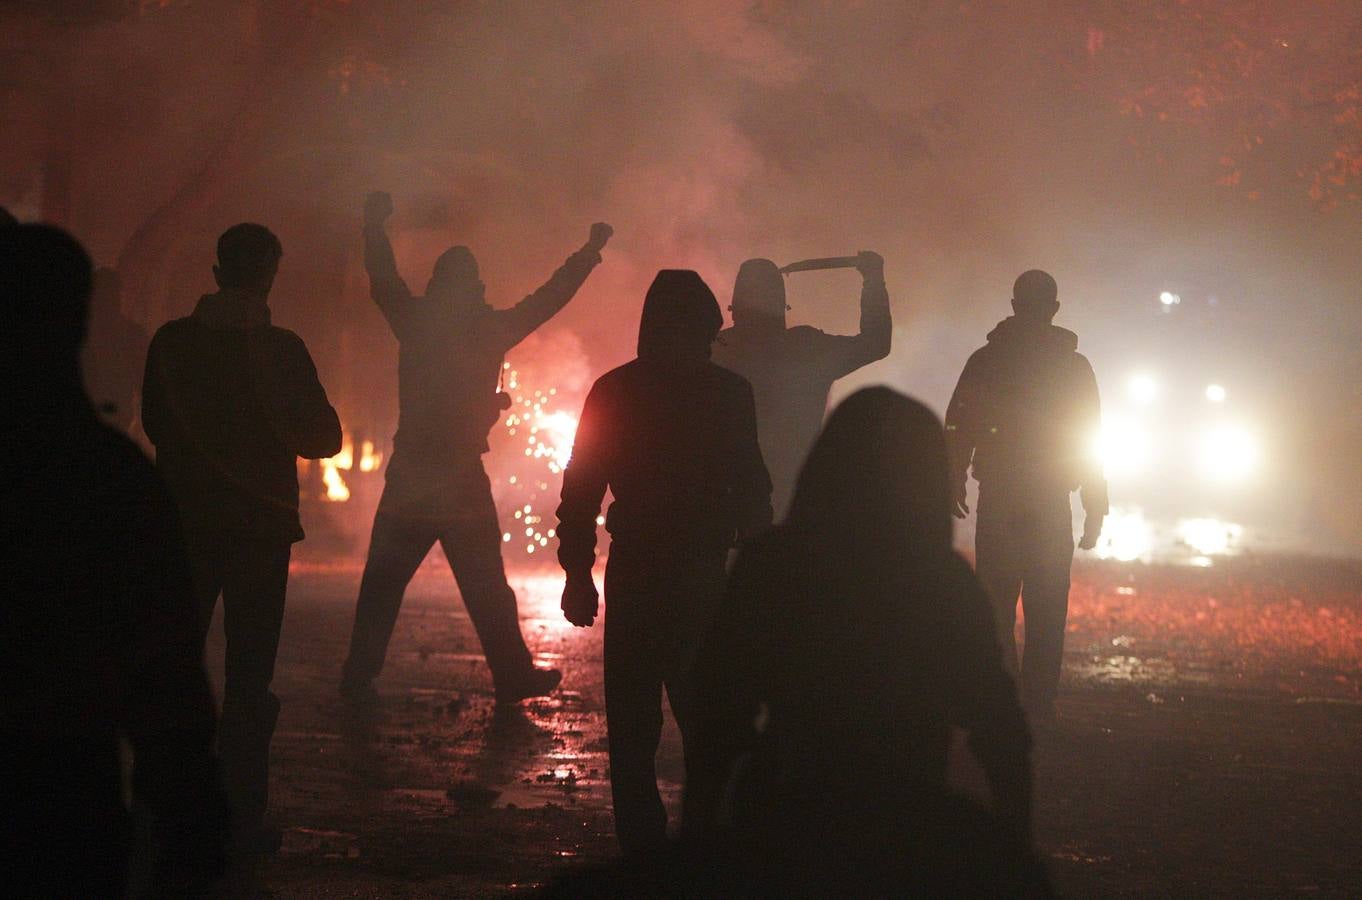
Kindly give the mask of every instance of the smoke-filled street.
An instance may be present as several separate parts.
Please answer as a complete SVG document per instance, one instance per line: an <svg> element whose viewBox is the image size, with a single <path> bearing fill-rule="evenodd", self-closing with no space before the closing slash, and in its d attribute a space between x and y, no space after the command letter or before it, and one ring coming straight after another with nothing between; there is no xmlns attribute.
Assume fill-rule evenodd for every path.
<svg viewBox="0 0 1362 900"><path fill-rule="evenodd" d="M1088 564L1075 571L1059 720L1037 746L1037 837L1058 888L1069 896L1345 896L1362 875L1362 835L1357 824L1362 778L1356 759L1362 740L1362 601L1357 564L1238 560L1209 569ZM515 575L525 633L539 660L564 670L563 688L547 700L526 702L521 716L494 716L490 684L470 623L440 556L434 553L409 592L379 688L384 705L371 716L346 711L335 692L358 581L357 567L295 566L276 682L284 707L271 774L285 847L263 872L270 890L278 897L436 897L514 893L547 881L566 868L613 857L600 656L601 626L585 631L568 627L557 608L562 579L546 574ZM679 737L669 721L659 758L659 776L673 815L678 811L682 768ZM957 752L956 780L978 790L977 771ZM210 648L210 671L220 671L221 640Z"/></svg>

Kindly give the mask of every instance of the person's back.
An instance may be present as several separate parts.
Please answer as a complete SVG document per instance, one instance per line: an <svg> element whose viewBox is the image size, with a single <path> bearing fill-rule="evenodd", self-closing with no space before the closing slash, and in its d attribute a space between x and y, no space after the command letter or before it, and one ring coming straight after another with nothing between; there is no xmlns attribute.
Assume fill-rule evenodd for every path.
<svg viewBox="0 0 1362 900"><path fill-rule="evenodd" d="M315 368L300 337L270 323L269 309L260 298L239 290L227 288L201 298L192 315L168 322L158 330L149 349L144 386L143 425L157 452L157 465L173 489L190 527L221 532L299 540L301 535L296 457L324 457L340 449L340 425L318 384Z"/></svg>
<svg viewBox="0 0 1362 900"><path fill-rule="evenodd" d="M923 407L882 387L856 392L835 411L801 475L788 521L745 547L735 565L718 622L695 667L700 729L686 797L686 829L692 848L714 864L737 893L809 895L832 889L897 893L999 885L1036 878L1027 850L1030 812L1029 738L1012 682L1002 666L988 601L966 564L951 551L943 442L938 421ZM947 789L946 761L952 725L964 728L993 790L996 822Z"/></svg>
<svg viewBox="0 0 1362 900"><path fill-rule="evenodd" d="M889 355L892 329L882 258L868 251L855 258L862 277L860 332L855 335L831 335L808 325L786 327L784 282L774 263L759 258L742 264L735 282L732 305L734 326L721 332L714 348L714 362L743 376L751 384L757 413L761 450L773 483L773 507L778 518L785 513L800 466L822 427L831 388L837 380L870 363Z"/></svg>
<svg viewBox="0 0 1362 900"><path fill-rule="evenodd" d="M1076 335L1051 323L1059 308L1057 284L1047 273L1031 269L1014 283L1013 312L989 334L988 344L969 357L950 402L946 418L954 512L957 517L967 516L966 477L971 471L979 484L976 560L979 575L994 602L997 625L1009 668L1020 673L1023 698L1030 713L1042 720L1052 717L1059 680L1074 541L1069 493L1080 489L1086 517L1080 548L1094 548L1108 509L1107 485L1093 451L1100 424L1100 401L1091 364L1078 352ZM1014 637L1018 594L1025 608L1026 656L1019 666Z"/></svg>
<svg viewBox="0 0 1362 900"><path fill-rule="evenodd" d="M0 294L6 298L0 385L0 450L10 462L0 474L0 568L6 580L0 609L0 677L6 686L0 709L0 755L6 760L0 791L0 878L13 896L118 896L127 877L129 822L123 802L119 741L126 738L134 756L133 804L149 812L158 849L159 891L184 890L212 879L222 869L227 813L211 750L214 726L213 703L202 667L189 568L173 504L146 457L126 438L100 422L80 383L75 354L84 312L55 323L49 313L88 290L88 262L73 241L51 228L24 226L0 231ZM48 311L16 308L40 281Z"/></svg>
<svg viewBox="0 0 1362 900"><path fill-rule="evenodd" d="M657 789L654 759L660 737L662 695L664 688L686 743L695 711L689 674L698 642L715 618L724 580L726 555L734 542L770 525L770 482L761 459L750 387L742 378L709 362L710 347L722 321L714 296L694 271L662 270L649 288L641 319L637 359L600 377L588 395L564 479L558 515L559 559L567 575L562 605L566 618L576 626L591 626L598 611L598 597L592 574L597 536L596 518L607 488L616 496L606 519L612 542L606 577L605 685L616 834L627 857L653 863L665 847L667 815Z"/></svg>

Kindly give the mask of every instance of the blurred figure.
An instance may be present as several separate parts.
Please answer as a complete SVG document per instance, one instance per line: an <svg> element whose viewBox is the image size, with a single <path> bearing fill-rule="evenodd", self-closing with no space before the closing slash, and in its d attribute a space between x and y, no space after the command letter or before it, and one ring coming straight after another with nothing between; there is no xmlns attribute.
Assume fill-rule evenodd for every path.
<svg viewBox="0 0 1362 900"><path fill-rule="evenodd" d="M1099 464L1091 455L1092 442L1101 425L1097 383L1088 360L1076 351L1077 335L1051 323L1059 308L1056 281L1044 271L1030 270L1018 277L1013 288L1014 315L1000 322L966 364L948 407L946 426L951 461L953 513L960 518L967 516L966 477L971 470L979 485L976 557L977 573L993 599L999 634L1010 671L1020 674L1023 704L1036 722L1052 719L1060 676L1074 542L1069 493L1080 489L1086 519L1079 547L1086 550L1096 546L1108 508L1107 486ZM1014 633L1019 592L1025 619L1025 654L1019 668Z"/></svg>
<svg viewBox="0 0 1362 900"><path fill-rule="evenodd" d="M220 291L201 298L192 315L166 323L154 335L147 359L142 406L144 429L157 450L157 465L178 502L194 569L202 641L206 636L219 593L223 597L227 667L218 747L235 819L234 850L243 858L278 849L279 829L266 826L269 748L281 705L270 689L282 623L292 544L302 539L296 457L326 458L341 449L341 427L302 340L293 332L272 325L267 301L283 251L277 238L265 227L248 223L231 227L218 239L215 275Z"/></svg>
<svg viewBox="0 0 1362 900"><path fill-rule="evenodd" d="M354 702L372 702L377 698L371 681L380 673L406 587L432 546L439 541L454 574L492 674L497 701L507 703L550 693L562 678L559 670L535 668L520 630L515 592L507 583L501 551L501 529L481 455L488 451L487 434L511 402L498 386L505 354L565 306L593 270L613 230L603 222L592 226L588 242L565 262L544 285L512 308L497 310L486 304L475 258L466 246L453 246L438 258L424 297L414 297L399 274L383 224L392 212L391 196L374 192L365 202L365 259L373 297L399 342L399 422L360 589L350 647L341 682L341 694Z"/></svg>
<svg viewBox="0 0 1362 900"><path fill-rule="evenodd" d="M892 324L881 256L864 251L854 259L863 279L860 303L860 333L852 336L830 335L810 326L786 327L786 298L784 280L775 263L765 259L750 259L741 265L734 286L731 305L734 326L722 332L714 352L714 362L743 376L751 383L756 403L760 446L773 483L772 503L777 520L785 515L800 466L822 427L830 389L836 380L889 354L891 348Z"/></svg>
<svg viewBox="0 0 1362 900"><path fill-rule="evenodd" d="M4 578L4 600L0 607L0 759L0 880L7 896L121 897L128 878L130 823L123 801L118 743L126 739L133 753L132 804L151 821L155 896L187 896L208 885L224 868L228 814L212 750L215 711L202 665L190 572L172 501L143 454L123 436L101 423L81 385L78 362L91 288L91 263L82 248L65 233L45 225L0 226L0 451L7 462L0 476L0 569Z"/></svg>
<svg viewBox="0 0 1362 900"><path fill-rule="evenodd" d="M129 434L136 421L143 368L148 346L148 336L139 324L124 315L121 306L121 282L116 270L106 267L95 269L88 337L81 358L84 382L97 410L105 421Z"/></svg>
<svg viewBox="0 0 1362 900"><path fill-rule="evenodd" d="M922 405L884 387L854 393L835 410L802 471L787 520L739 553L721 613L696 667L699 732L686 800L686 843L701 854L699 895L826 896L1011 896L1044 890L1045 879L1029 853L1031 804L1030 739L1012 680L1003 667L987 597L965 562L952 551L945 444L938 419ZM946 767L952 725L962 727L989 780L995 815L991 816L947 788Z"/></svg>
<svg viewBox="0 0 1362 900"><path fill-rule="evenodd" d="M770 483L760 455L751 389L744 379L709 362L710 347L723 321L712 292L694 271L661 270L648 291L642 311L637 359L598 378L587 397L564 479L558 517L559 559L568 577L561 605L568 621L583 628L592 625L599 605L593 575L598 516L607 487L615 498L605 522L612 541L604 583L609 610L604 647L605 686L611 778L617 836L627 857L647 861L665 848L667 816L656 785L654 759L660 738L664 687L689 753L694 709L688 675L698 642L715 618L724 583L726 557L734 542L770 525Z"/></svg>

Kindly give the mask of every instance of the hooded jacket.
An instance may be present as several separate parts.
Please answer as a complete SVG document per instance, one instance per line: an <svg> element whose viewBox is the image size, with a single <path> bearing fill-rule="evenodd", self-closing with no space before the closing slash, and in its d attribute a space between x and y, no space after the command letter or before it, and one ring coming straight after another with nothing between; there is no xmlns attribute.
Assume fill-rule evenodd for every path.
<svg viewBox="0 0 1362 900"><path fill-rule="evenodd" d="M1108 510L1107 485L1091 447L1101 425L1100 402L1094 373L1087 359L1077 352L1077 335L1063 328L1012 316L999 323L988 335L988 343L973 354L967 362L948 407L946 429L953 481L961 486L970 470L982 487L1044 492L1081 490L1085 511L1103 516Z"/></svg>
<svg viewBox="0 0 1362 900"><path fill-rule="evenodd" d="M615 542L725 552L738 534L748 534L770 523L770 483L757 442L755 410L750 386L743 378L709 361L709 346L723 321L714 297L695 273L664 269L650 289L642 312L637 358L597 379L586 399L570 461L565 472L558 518L559 560L568 572L589 571L595 559L596 522L607 487L615 497L605 525Z"/></svg>
<svg viewBox="0 0 1362 900"><path fill-rule="evenodd" d="M292 331L270 325L270 311L261 298L227 289L202 298L191 316L168 322L157 331L149 349L143 388L143 426L157 452L157 466L172 490L188 529L291 542L302 539L295 458L326 458L341 450L341 424L324 391L304 342Z"/></svg>

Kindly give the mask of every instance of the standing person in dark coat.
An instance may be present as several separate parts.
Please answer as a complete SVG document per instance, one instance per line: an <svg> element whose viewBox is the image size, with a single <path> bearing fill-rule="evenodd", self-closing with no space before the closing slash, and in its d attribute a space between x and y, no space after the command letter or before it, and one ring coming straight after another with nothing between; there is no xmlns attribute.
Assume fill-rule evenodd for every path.
<svg viewBox="0 0 1362 900"><path fill-rule="evenodd" d="M123 314L121 303L121 281L116 270L104 266L95 270L88 338L82 356L82 370L89 393L102 418L129 434L137 418L143 368L148 348L148 336L139 324Z"/></svg>
<svg viewBox="0 0 1362 900"><path fill-rule="evenodd" d="M881 256L864 251L856 258L863 281L860 302L860 332L855 335L830 335L810 326L786 327L786 298L784 280L774 261L752 258L741 265L735 282L732 299L733 326L721 333L714 354L714 362L743 376L751 383L755 399L761 449L773 483L772 503L777 519L785 514L800 466L822 427L831 387L836 380L889 354L891 346L892 324Z"/></svg>
<svg viewBox="0 0 1362 900"><path fill-rule="evenodd" d="M296 458L327 458L341 449L341 428L303 341L293 332L271 325L267 299L283 252L277 238L264 226L241 223L219 237L214 275L221 290L201 298L192 315L166 323L154 335L147 359L142 402L144 429L157 450L157 466L178 502L194 567L202 637L206 634L218 596L223 596L226 649L226 672L219 743L229 797L233 805L236 849L244 856L278 848L279 830L263 825L268 797L269 747L279 713L279 699L270 691L281 628L292 543L302 540Z"/></svg>
<svg viewBox="0 0 1362 900"><path fill-rule="evenodd" d="M951 456L954 515L966 517L966 476L971 470L979 485L976 562L979 575L994 601L998 628L1008 666L1020 675L1023 703L1036 721L1052 719L1060 676L1074 542L1069 493L1079 489L1086 517L1079 548L1087 550L1096 546L1108 508L1107 486L1099 464L1090 455L1100 424L1100 403L1096 380L1088 360L1076 351L1077 335L1051 323L1059 308L1056 281L1044 271L1030 270L1016 279L1012 304L1015 313L990 332L987 345L974 353L966 364L949 405L945 423ZM1014 633L1019 592L1025 616L1025 654L1019 668Z"/></svg>
<svg viewBox="0 0 1362 900"><path fill-rule="evenodd" d="M399 422L359 593L350 648L341 683L341 694L354 701L373 702L372 681L381 670L406 587L432 546L439 542L450 564L492 673L497 701L507 703L552 692L562 677L558 670L534 666L520 630L516 597L505 577L500 525L481 455L488 451L487 435L510 401L498 388L504 355L568 303L597 264L613 230L603 222L592 226L588 242L565 262L544 285L510 309L495 309L486 304L475 258L466 246L453 246L438 258L424 297L414 297L399 274L383 224L392 212L392 199L385 193L370 194L365 207L365 260L374 299L399 342Z"/></svg>
<svg viewBox="0 0 1362 900"><path fill-rule="evenodd" d="M663 850L667 816L657 789L654 761L662 725L661 697L664 687L685 742L691 740L694 709L688 675L697 644L716 616L725 577L725 559L734 542L770 525L770 482L758 447L752 390L744 379L710 362L710 347L723 321L713 294L694 271L662 270L649 289L642 312L637 359L600 377L587 397L564 480L558 516L559 560L568 576L561 606L573 625L591 626L599 604L592 574L597 536L596 521L607 487L615 496L605 524L613 540L604 582L608 607L604 659L610 766L617 836L627 856L646 859Z"/></svg>
<svg viewBox="0 0 1362 900"><path fill-rule="evenodd" d="M1044 882L1029 854L1031 804L1030 739L1012 680L1003 667L988 598L951 543L946 454L940 422L926 407L885 387L854 393L835 410L800 475L789 515L783 524L746 545L735 564L719 618L696 664L698 731L686 800L686 840L718 882L696 892L766 896L887 896L1014 895L1013 886ZM946 766L952 725L967 729L970 748L985 770L993 798L993 818L947 789Z"/></svg>
<svg viewBox="0 0 1362 900"><path fill-rule="evenodd" d="M0 571L5 579L0 609L0 760L0 883L6 896L121 897L128 878L130 823L123 801L118 743L127 740L134 759L131 802L149 817L155 848L155 896L188 896L215 879L224 868L228 813L212 749L215 722L212 698L202 665L190 573L173 502L140 449L100 420L82 386L78 363L91 286L91 262L79 245L58 229L36 225L0 227L0 453L7 462L0 476Z"/></svg>

